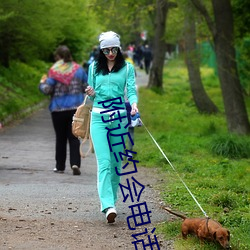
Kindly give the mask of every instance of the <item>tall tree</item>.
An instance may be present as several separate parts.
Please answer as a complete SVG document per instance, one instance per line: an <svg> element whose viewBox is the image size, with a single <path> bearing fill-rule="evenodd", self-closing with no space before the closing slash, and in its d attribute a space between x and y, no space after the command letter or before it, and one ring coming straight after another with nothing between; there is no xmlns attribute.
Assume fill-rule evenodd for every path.
<svg viewBox="0 0 250 250"><path fill-rule="evenodd" d="M197 50L196 37L196 31L195 18L193 12L194 8L193 8L192 4L188 3L185 6L185 18L184 37L185 43L184 50L185 48L186 61L188 72L190 85L193 98L197 108L200 113L207 113L209 114L218 112L218 108L216 106L211 100L207 94L202 83L200 72L200 58L199 54Z"/></svg>
<svg viewBox="0 0 250 250"><path fill-rule="evenodd" d="M178 6L174 3L170 2L167 0L157 0L156 3L155 27L155 31L153 45L154 53L152 65L150 72L149 80L148 85L149 88L154 87L161 89L163 88L163 70L165 58L166 48L166 43L164 38L166 27L167 14L169 9Z"/></svg>
<svg viewBox="0 0 250 250"><path fill-rule="evenodd" d="M203 15L212 34L215 50L218 69L218 73L221 86L224 105L228 129L231 132L239 134L250 134L250 126L243 93L238 74L234 44L233 17L230 0L212 0L213 11L214 15L214 22L203 3L199 0L191 0L194 5L200 12Z"/></svg>
<svg viewBox="0 0 250 250"><path fill-rule="evenodd" d="M250 80L249 82L250 76L250 48L249 50L250 42L250 13L246 10L250 9L250 1L248 0L232 0L232 5L234 17L234 24L236 40L237 54L238 66L240 77L242 87L243 86L244 90L244 94L250 96Z"/></svg>

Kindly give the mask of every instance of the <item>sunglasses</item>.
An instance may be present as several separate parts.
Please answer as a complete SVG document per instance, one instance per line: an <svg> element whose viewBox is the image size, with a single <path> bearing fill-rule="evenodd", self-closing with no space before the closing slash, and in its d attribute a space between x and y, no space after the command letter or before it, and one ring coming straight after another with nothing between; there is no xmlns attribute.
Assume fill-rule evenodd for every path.
<svg viewBox="0 0 250 250"><path fill-rule="evenodd" d="M118 47L114 47L110 49L106 48L102 49L104 55L109 55L109 54L111 50L112 54L117 54L118 50Z"/></svg>

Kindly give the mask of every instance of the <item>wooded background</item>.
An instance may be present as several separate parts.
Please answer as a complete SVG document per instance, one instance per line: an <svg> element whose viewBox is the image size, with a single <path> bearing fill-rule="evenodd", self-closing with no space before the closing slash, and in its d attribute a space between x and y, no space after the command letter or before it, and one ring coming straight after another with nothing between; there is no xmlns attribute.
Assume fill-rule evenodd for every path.
<svg viewBox="0 0 250 250"><path fill-rule="evenodd" d="M19 61L31 66L35 61L53 62L53 52L58 45L65 44L71 49L74 59L80 63L88 59L89 54L93 46L98 44L98 35L103 31L113 30L121 35L122 46L124 50L131 43L138 45L148 43L152 47L154 56L149 78L148 87L162 91L163 82L162 77L166 59L166 52L171 52L175 56L180 53L184 56L189 74L190 87L195 104L199 112L210 114L220 112L204 89L200 75L200 64L209 62L204 55L204 45L209 45L210 52L215 54L213 65L220 81L227 125L229 132L246 135L250 133L250 127L245 100L250 94L249 72L250 52L250 15L247 11L250 6L250 2L246 0L175 0L142 0L138 1L128 0L74 0L70 1L56 0L1 0L0 5L0 72L9 68L14 61ZM146 41L141 39L141 34L145 30L147 35Z"/></svg>

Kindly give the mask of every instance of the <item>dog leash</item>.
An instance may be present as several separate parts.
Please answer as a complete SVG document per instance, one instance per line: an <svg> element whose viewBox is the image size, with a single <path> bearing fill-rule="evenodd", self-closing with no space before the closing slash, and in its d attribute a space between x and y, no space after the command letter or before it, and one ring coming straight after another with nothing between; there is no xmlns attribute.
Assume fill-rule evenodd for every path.
<svg viewBox="0 0 250 250"><path fill-rule="evenodd" d="M197 200L188 187L178 173L176 169L165 154L161 148L152 135L143 122L142 121L140 117L139 119L152 139L154 143L155 143L158 148L169 164L175 172L185 187L189 193L200 209L205 216L205 217L209 218L209 217L203 209Z"/></svg>

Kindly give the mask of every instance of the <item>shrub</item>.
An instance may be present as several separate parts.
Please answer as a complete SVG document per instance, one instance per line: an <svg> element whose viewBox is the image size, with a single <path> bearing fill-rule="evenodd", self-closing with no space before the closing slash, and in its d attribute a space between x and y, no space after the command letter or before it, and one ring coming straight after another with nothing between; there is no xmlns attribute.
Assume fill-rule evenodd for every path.
<svg viewBox="0 0 250 250"><path fill-rule="evenodd" d="M234 135L229 135L223 136L223 135L213 139L211 143L211 150L213 154L225 157L234 159L245 158L249 158L250 154L250 150L249 141L247 142L248 138L242 138L238 136Z"/></svg>
<svg viewBox="0 0 250 250"><path fill-rule="evenodd" d="M223 208L227 208L232 209L236 207L237 205L235 199L234 199L232 194L230 194L227 192L220 192L222 193L215 194L212 198L210 202L212 205Z"/></svg>

